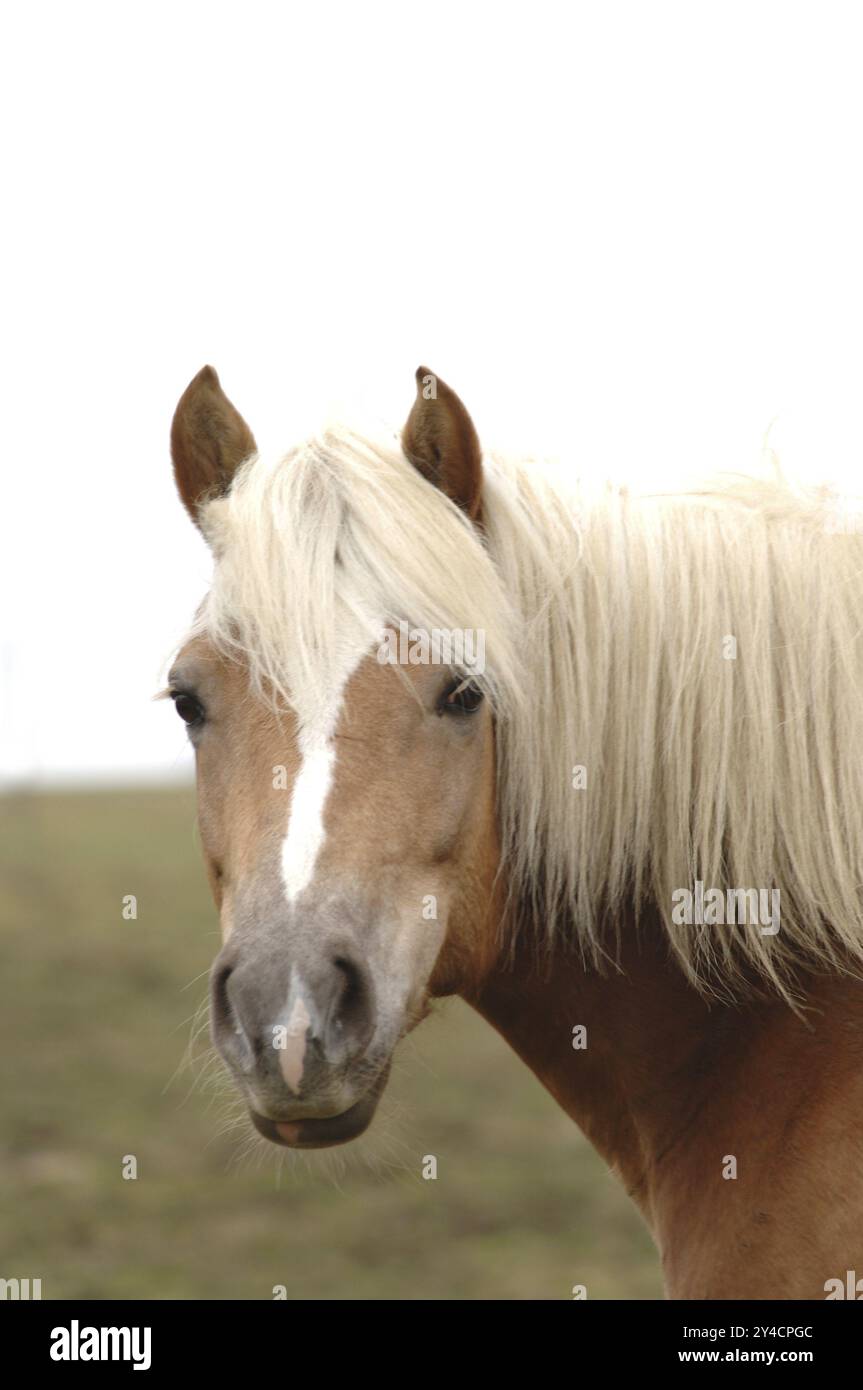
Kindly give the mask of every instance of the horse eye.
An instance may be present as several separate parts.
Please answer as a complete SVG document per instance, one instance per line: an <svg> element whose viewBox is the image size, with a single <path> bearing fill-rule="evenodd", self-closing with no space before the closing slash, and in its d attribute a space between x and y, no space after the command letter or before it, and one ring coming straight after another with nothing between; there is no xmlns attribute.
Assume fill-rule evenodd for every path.
<svg viewBox="0 0 863 1390"><path fill-rule="evenodd" d="M475 683L462 678L452 682L444 691L440 699L438 707L439 713L458 714L471 714L476 712L482 703L484 697L483 692Z"/></svg>
<svg viewBox="0 0 863 1390"><path fill-rule="evenodd" d="M195 726L203 722L204 716L204 710L199 701L193 696L183 692L176 692L172 697L176 711L182 720L189 726Z"/></svg>

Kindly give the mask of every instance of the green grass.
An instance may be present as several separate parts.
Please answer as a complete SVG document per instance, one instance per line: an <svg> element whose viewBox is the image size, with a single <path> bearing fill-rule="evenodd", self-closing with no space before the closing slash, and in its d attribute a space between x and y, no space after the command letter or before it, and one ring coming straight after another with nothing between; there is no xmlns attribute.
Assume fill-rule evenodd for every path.
<svg viewBox="0 0 863 1390"><path fill-rule="evenodd" d="M589 1298L660 1297L659 1263L641 1219L585 1140L496 1034L459 1001L446 1002L401 1047L387 1093L369 1133L350 1147L319 1155L286 1154L255 1138L220 1071L182 1063L219 935L198 852L191 789L10 796L0 799L0 984L3 1038L0 1054L0 1277L42 1278L43 1298L271 1298L274 1285L285 1285L288 1298L377 1299L569 1299L573 1284L586 1284ZM420 1176L424 1155L437 1157L437 1181ZM138 1180L122 1179L123 1156L137 1158ZM137 897L138 920L123 920L122 899Z"/></svg>

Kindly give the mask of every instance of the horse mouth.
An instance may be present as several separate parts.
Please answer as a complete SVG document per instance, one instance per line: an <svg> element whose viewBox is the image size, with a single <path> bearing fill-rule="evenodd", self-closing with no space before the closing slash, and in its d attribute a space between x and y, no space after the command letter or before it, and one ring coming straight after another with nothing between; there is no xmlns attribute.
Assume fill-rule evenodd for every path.
<svg viewBox="0 0 863 1390"><path fill-rule="evenodd" d="M379 1099L388 1078L389 1070L387 1066L370 1091L342 1113L331 1117L277 1121L263 1116L254 1111L249 1111L252 1121L259 1134L276 1145L296 1149L312 1149L332 1147L344 1144L360 1136L368 1127L376 1111Z"/></svg>

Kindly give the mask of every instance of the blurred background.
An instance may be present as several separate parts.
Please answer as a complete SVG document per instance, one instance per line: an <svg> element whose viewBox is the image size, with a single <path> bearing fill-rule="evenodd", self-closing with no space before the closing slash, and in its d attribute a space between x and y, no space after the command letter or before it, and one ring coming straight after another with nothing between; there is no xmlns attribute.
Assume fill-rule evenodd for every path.
<svg viewBox="0 0 863 1390"><path fill-rule="evenodd" d="M208 582L209 556L175 498L167 449L171 413L188 380L208 361L266 449L289 447L330 412L377 414L399 427L412 401L414 367L426 362L461 393L487 445L572 455L583 468L643 481L680 471L759 467L767 443L786 468L858 493L863 475L859 12L853 5L631 3L367 5L162 2L143 7L35 2L0 19L0 107L4 118L1 366L5 400L0 555L0 1117L0 1277L42 1277L44 1297L267 1297L281 1283L292 1297L567 1298L577 1282L593 1297L659 1296L658 1260L637 1213L575 1129L494 1033L453 1001L408 1040L373 1132L348 1152L299 1160L254 1143L208 1060L200 1007L218 934L196 843L190 757L179 720L151 698ZM422 1155L437 1155L438 1181L421 1180ZM138 1181L122 1181L124 1154L138 1157ZM138 920L122 918L124 895L137 896Z"/></svg>

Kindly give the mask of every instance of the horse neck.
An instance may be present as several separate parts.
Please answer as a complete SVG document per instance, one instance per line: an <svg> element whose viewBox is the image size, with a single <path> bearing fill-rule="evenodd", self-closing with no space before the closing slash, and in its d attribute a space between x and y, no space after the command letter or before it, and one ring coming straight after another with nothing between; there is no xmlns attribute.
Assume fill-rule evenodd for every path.
<svg viewBox="0 0 863 1390"><path fill-rule="evenodd" d="M863 1222L863 1146L858 1129L846 1122L863 1105L863 989L858 982L836 977L809 980L803 1018L776 997L730 1007L704 1000L670 959L658 922L623 925L620 968L602 975L586 969L578 957L561 950L543 966L526 946L497 962L467 1000L499 1031L617 1172L648 1222L661 1252L670 1297L824 1297L824 1284L860 1263L859 1233ZM586 1048L573 1047L573 1029L586 1028Z"/></svg>

